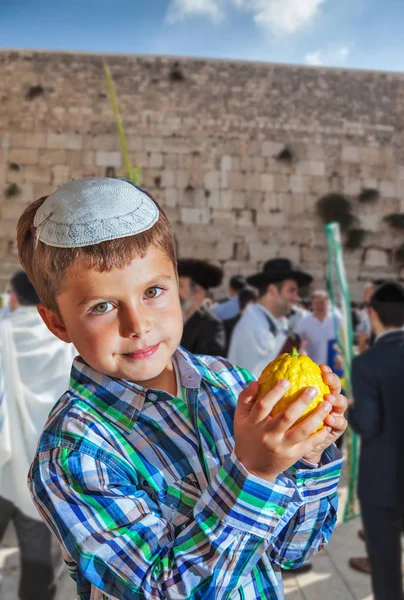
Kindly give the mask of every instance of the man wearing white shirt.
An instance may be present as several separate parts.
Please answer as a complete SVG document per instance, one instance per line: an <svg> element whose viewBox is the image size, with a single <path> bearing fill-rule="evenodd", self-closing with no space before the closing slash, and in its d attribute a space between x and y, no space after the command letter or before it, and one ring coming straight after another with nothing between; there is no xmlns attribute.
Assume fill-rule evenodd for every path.
<svg viewBox="0 0 404 600"><path fill-rule="evenodd" d="M51 533L41 519L31 499L26 481L27 474L36 450L36 446L49 412L60 396L68 387L72 362L76 352L71 344L66 344L51 334L43 322L37 310L40 299L24 271L19 271L12 277L9 301L10 316L0 322L0 542L10 522L14 524L20 549L20 571L19 600L52 600L55 594L55 578L51 549Z"/></svg>
<svg viewBox="0 0 404 600"><path fill-rule="evenodd" d="M232 338L229 351L229 361L247 369L258 377L265 366L279 354L288 336L288 326L287 317L292 307L298 300L298 287L309 285L313 279L310 275L294 268L288 259L279 258L266 261L263 271L247 278L247 282L258 289L259 293L258 303L248 307L235 328Z"/></svg>
<svg viewBox="0 0 404 600"><path fill-rule="evenodd" d="M329 364L330 344L336 343L337 335L341 321L340 313L334 308L330 309L330 305L328 293L322 290L316 290L313 294L312 299L313 313L310 313L300 319L296 326L294 331L300 336L303 342L306 342L305 349L308 356L317 364ZM328 366L333 367L333 365Z"/></svg>

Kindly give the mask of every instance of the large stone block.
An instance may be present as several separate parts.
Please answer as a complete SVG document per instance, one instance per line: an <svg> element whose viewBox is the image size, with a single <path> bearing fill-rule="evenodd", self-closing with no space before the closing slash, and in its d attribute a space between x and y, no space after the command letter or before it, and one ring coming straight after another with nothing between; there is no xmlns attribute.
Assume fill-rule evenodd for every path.
<svg viewBox="0 0 404 600"><path fill-rule="evenodd" d="M55 165L52 170L52 183L55 189L56 188L68 182L70 178L70 171L69 166L65 165Z"/></svg>
<svg viewBox="0 0 404 600"><path fill-rule="evenodd" d="M278 155L283 149L284 148L284 144L277 142L267 141L263 141L262 143L261 150L262 156L267 157L274 157Z"/></svg>
<svg viewBox="0 0 404 600"><path fill-rule="evenodd" d="M342 147L342 155L341 157L343 162L359 163L360 161L360 149L356 147L347 145Z"/></svg>
<svg viewBox="0 0 404 600"><path fill-rule="evenodd" d="M274 191L274 176L271 174L265 173L263 173L259 176L260 188L258 188L265 192L270 192Z"/></svg>
<svg viewBox="0 0 404 600"><path fill-rule="evenodd" d="M205 174L204 179L204 183L205 189L212 191L213 190L218 190L220 186L220 173L217 171L210 171Z"/></svg>
<svg viewBox="0 0 404 600"><path fill-rule="evenodd" d="M384 250L375 248L367 248L365 255L365 261L364 263L366 267L373 267L378 268L382 267L382 268L390 266L389 253Z"/></svg>
<svg viewBox="0 0 404 600"><path fill-rule="evenodd" d="M38 183L51 183L52 174L50 169L51 168L37 165L26 165L23 172L25 182Z"/></svg>
<svg viewBox="0 0 404 600"><path fill-rule="evenodd" d="M57 149L53 150L45 149L40 149L38 155L38 163L40 166L44 166L48 167L52 166L56 164L62 164L66 159L66 149Z"/></svg>
<svg viewBox="0 0 404 600"><path fill-rule="evenodd" d="M11 142L13 147L22 148L44 148L46 144L46 137L45 133L35 132L23 133L13 133L11 137Z"/></svg>
<svg viewBox="0 0 404 600"><path fill-rule="evenodd" d="M115 152L97 151L95 157L95 162L96 166L101 167L121 167L122 161L121 153L117 151Z"/></svg>
<svg viewBox="0 0 404 600"><path fill-rule="evenodd" d="M382 196L383 197L387 198L391 198L396 196L396 186L395 182L391 181L381 181L380 184L380 192Z"/></svg>
<svg viewBox="0 0 404 600"><path fill-rule="evenodd" d="M208 224L210 221L210 217L209 213L207 209L197 208L181 208L180 213L181 222L185 224Z"/></svg>
<svg viewBox="0 0 404 600"><path fill-rule="evenodd" d="M227 174L227 182L230 189L237 190L241 190L245 189L245 181L244 176L241 172L229 171Z"/></svg>
<svg viewBox="0 0 404 600"><path fill-rule="evenodd" d="M37 163L38 159L38 149L18 148L12 148L9 152L9 162L14 163L18 165L32 165Z"/></svg>

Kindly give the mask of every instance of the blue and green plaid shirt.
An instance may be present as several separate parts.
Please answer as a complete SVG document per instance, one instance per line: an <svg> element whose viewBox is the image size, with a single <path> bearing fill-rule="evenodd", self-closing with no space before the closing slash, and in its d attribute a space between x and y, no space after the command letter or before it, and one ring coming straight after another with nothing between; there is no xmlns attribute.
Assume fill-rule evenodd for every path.
<svg viewBox="0 0 404 600"><path fill-rule="evenodd" d="M238 395L253 378L251 374L218 358L192 355L180 348L174 355L182 383L181 397L107 377L91 368L79 357L74 361L70 389L56 405L45 427L29 477L31 491L38 510L60 541L81 600L115 598L120 600L161 599L284 599L280 567L288 569L299 566L327 543L335 523L337 510L337 487L341 464L339 453L334 446L326 451L318 469L299 463L278 477L274 485L249 474L233 453L233 418Z"/></svg>

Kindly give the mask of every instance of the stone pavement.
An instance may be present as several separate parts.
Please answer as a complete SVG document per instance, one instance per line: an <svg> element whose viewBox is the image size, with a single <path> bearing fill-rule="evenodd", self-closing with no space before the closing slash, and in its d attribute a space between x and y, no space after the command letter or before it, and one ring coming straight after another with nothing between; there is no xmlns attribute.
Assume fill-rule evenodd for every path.
<svg viewBox="0 0 404 600"><path fill-rule="evenodd" d="M330 544L319 554L312 561L314 567L311 572L303 575L295 576L291 573L285 576L285 600L371 600L370 581L368 576L357 573L349 568L347 562L350 556L364 555L364 544L357 536L357 532L360 526L360 519L347 523L339 522L334 532ZM10 530L0 550L0 600L17 600L18 564L18 552L13 534ZM65 569L59 580L57 600L76 600L75 587ZM340 487L340 508L342 509L346 493L346 487L343 480Z"/></svg>

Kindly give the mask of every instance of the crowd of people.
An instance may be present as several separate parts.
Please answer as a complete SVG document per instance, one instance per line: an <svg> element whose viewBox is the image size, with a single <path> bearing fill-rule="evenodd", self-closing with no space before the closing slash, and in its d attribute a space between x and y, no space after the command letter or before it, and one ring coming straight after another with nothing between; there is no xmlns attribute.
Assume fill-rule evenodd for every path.
<svg viewBox="0 0 404 600"><path fill-rule="evenodd" d="M218 303L211 299L226 275L220 266L193 257L176 260L170 226L161 208L146 193L126 182L109 179L75 181L27 208L18 225L19 254L25 269L11 279L8 303L0 315L0 541L10 521L15 525L21 554L20 600L53 600L55 593L55 571L51 551L51 530L57 537L82 599L116 597L193 597L225 597L238 586L246 598L283 598L281 570L311 568L306 561L328 541L336 519L337 486L342 457L332 441L340 442L345 428L345 400L332 370L338 371L338 334L343 316L326 291L315 288L313 277L285 258L269 258L259 273L229 278L228 298ZM371 575L375 600L403 600L400 539L404 506L404 480L402 476L401 393L404 388L404 288L396 281L375 281L365 287L364 305L352 307L357 355L353 362L349 421L362 440L359 480L359 495L368 557L352 558L351 566ZM303 439L298 424L290 431L282 420L269 419L268 407L257 401L253 409L255 379L272 359L295 348L323 367L323 377L332 393L312 418L326 423L323 430ZM104 195L109 229L97 229L99 195ZM296 480L314 482L308 494L299 491ZM299 415L311 397L309 389L301 394ZM129 201L142 208L121 218ZM269 392L268 402L282 398L282 388ZM259 432L264 416L272 433ZM301 298L300 291L314 286L309 298ZM300 434L286 451L285 439ZM247 429L258 432L246 442ZM25 480L32 460L29 478L30 495ZM270 457L275 455L280 466L274 467ZM87 227L71 226L78 219ZM269 505L283 507L273 514Z"/></svg>

